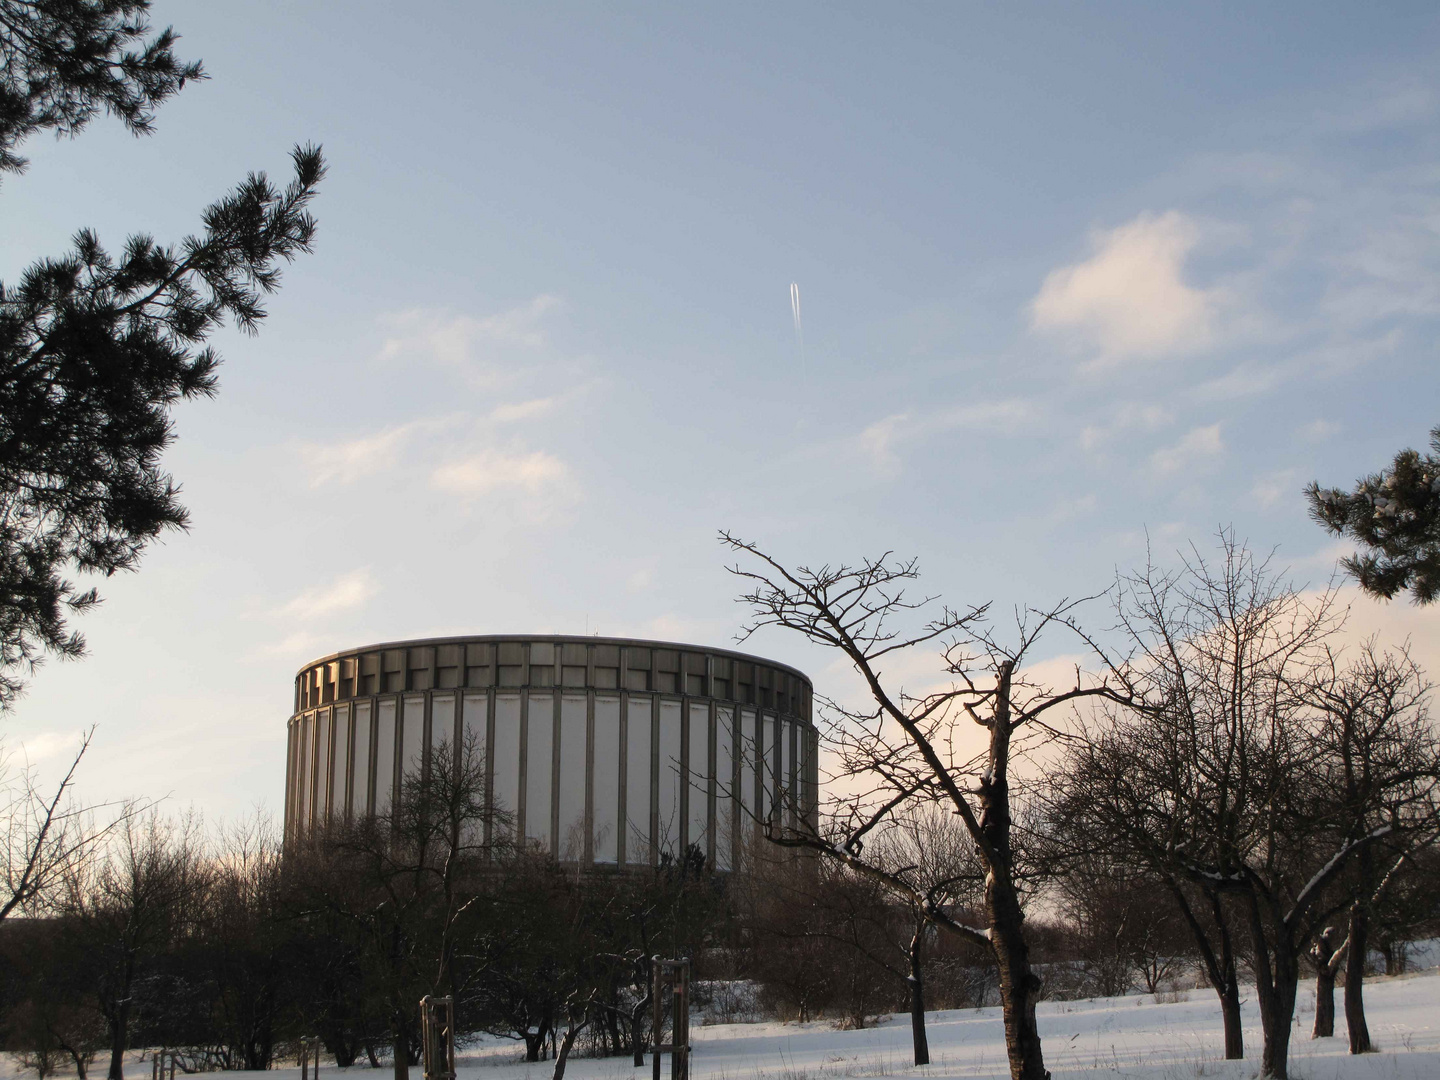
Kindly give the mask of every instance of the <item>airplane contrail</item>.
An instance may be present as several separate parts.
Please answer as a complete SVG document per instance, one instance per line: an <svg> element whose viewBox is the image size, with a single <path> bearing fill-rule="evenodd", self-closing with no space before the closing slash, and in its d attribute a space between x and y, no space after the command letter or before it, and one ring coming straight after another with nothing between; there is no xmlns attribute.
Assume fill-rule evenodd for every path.
<svg viewBox="0 0 1440 1080"><path fill-rule="evenodd" d="M802 366L802 377L807 374L800 301L800 296L798 284L792 282L790 286L790 295L793 320Z"/></svg>

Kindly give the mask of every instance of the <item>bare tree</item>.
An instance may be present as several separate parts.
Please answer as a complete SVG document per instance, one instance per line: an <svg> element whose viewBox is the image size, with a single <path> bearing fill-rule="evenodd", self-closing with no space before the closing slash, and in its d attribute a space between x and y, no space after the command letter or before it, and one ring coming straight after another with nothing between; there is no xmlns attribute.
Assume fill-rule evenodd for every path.
<svg viewBox="0 0 1440 1080"><path fill-rule="evenodd" d="M770 625L792 631L812 642L842 652L869 689L871 708L855 709L824 699L827 740L839 763L838 781L857 790L823 831L796 806L769 819L766 833L777 843L817 851L886 886L943 931L986 948L997 962L1011 1080L1044 1080L1047 1074L1035 1014L1042 982L1031 966L1024 928L1023 882L1017 871L1012 802L1012 760L1026 749L1019 740L1048 734L1051 711L1087 698L1129 699L1122 672L1107 662L1105 677L1086 681L1077 669L1074 687L1058 692L1029 683L1022 667L1044 630L1057 626L1072 626L1073 603L1019 614L1015 642L1005 645L985 625L986 606L959 611L943 606L929 622L909 633L894 624L931 602L907 598L904 585L918 577L915 561L893 561L889 554L854 565L788 568L753 544L722 532L721 541L753 561L731 570L750 584L741 599L753 611L740 639ZM890 869L865 851L868 837L916 801L940 801L961 820L985 872L982 905L986 926L970 925L946 904L944 890L922 885L908 869ZM941 646L948 689L911 697L888 683L882 665L904 651L932 643ZM966 719L983 730L988 748L976 759L963 756L961 723Z"/></svg>
<svg viewBox="0 0 1440 1080"><path fill-rule="evenodd" d="M1087 729L1085 740L1070 745L1059 767L1052 772L1047 830L1051 845L1050 862L1058 879L1100 858L1160 883L1191 936L1208 980L1220 1003L1226 1060L1244 1058L1235 905L1232 898L1207 876L1187 874L1175 856L1175 825L1153 811L1157 804L1164 804L1181 779L1198 771L1193 743L1177 739L1164 713L1149 722L1142 716L1113 715Z"/></svg>
<svg viewBox="0 0 1440 1080"><path fill-rule="evenodd" d="M387 1015L394 1046L394 1072L397 1080L405 1080L416 1055L415 1003L424 993L447 993L458 998L465 989L456 961L457 924L483 893L486 864L508 836L508 816L493 807L485 777L485 753L473 732L456 749L444 741L408 765L399 796L387 814L346 825L338 823L316 836L300 863L314 869L313 880L297 882L302 909L340 921L355 939Z"/></svg>
<svg viewBox="0 0 1440 1080"><path fill-rule="evenodd" d="M34 912L45 909L72 870L84 862L106 835L126 814L122 814L102 826L97 826L94 810L71 802L76 773L93 737L93 727L84 736L60 783L51 791L42 791L33 767L11 768L9 760L0 761L0 828L4 834L0 851L2 882L0 894L0 920L18 912ZM136 812L132 805L125 813Z"/></svg>
<svg viewBox="0 0 1440 1080"><path fill-rule="evenodd" d="M1345 946L1346 966L1344 1002L1351 1054L1366 1053L1372 1048L1363 1003L1364 970L1370 947L1370 916L1412 846L1432 840L1438 824L1437 798L1440 794L1440 752L1427 706L1431 685L1406 650L1380 650L1373 638L1362 645L1355 658L1347 664L1341 654L1327 650L1326 662L1317 668L1303 694L1317 714L1319 751L1313 770L1313 782L1336 802L1333 830L1341 840L1388 831L1383 844L1365 844L1355 853ZM1316 1035L1320 1033L1320 1010L1317 1006ZM1332 955L1326 958L1326 968L1336 963Z"/></svg>
<svg viewBox="0 0 1440 1080"><path fill-rule="evenodd" d="M1167 573L1153 567L1122 581L1117 604L1122 627L1135 645L1140 709L1115 710L1072 754L1065 771L1074 776L1069 806L1090 814L1157 873L1172 875L1177 903L1186 904L1182 879L1197 887L1213 907L1215 922L1228 942L1228 915L1233 910L1247 930L1264 1036L1261 1075L1285 1078L1301 959L1333 910L1331 888L1353 858L1395 830L1390 822L1363 829L1337 829L1334 799L1313 777L1324 752L1304 692L1322 667L1341 620L1330 592L1310 597L1284 584L1279 576L1225 531L1214 563L1193 549L1179 570ZM1195 911L1187 905L1186 915L1213 975L1215 966ZM1231 1004L1224 993L1228 1053L1232 1023L1238 1040L1238 999Z"/></svg>
<svg viewBox="0 0 1440 1080"><path fill-rule="evenodd" d="M977 910L984 888L984 872L975 845L961 822L938 802L917 802L905 807L869 845L872 857L889 872L907 874L937 905L951 912ZM905 917L892 929L893 948L900 956L909 999L914 1064L929 1064L928 1039L925 1028L926 979L924 959L931 926L924 910L910 897L899 898Z"/></svg>
<svg viewBox="0 0 1440 1080"><path fill-rule="evenodd" d="M1084 963L1092 994L1109 997L1127 993L1138 981L1147 993L1155 993L1198 958L1182 915L1163 879L1116 854L1114 835L1091 836L1085 814L1077 820L1045 821L1056 849L1046 862L1055 901L1064 915Z"/></svg>
<svg viewBox="0 0 1440 1080"><path fill-rule="evenodd" d="M61 918L16 919L0 937L0 963L7 973L7 998L0 1023L8 1049L21 1052L21 1064L43 1073L55 1072L60 1056L69 1057L79 1080L85 1080L92 1060L108 1042L105 1025L90 994L93 959L75 940Z"/></svg>
<svg viewBox="0 0 1440 1080"><path fill-rule="evenodd" d="M272 1064L281 1015L287 1004L285 991L290 955L282 910L283 850L278 830L270 819L258 814L220 833L220 851L212 861L210 885L200 920L201 964L211 990L211 1022L227 1068L264 1071Z"/></svg>
<svg viewBox="0 0 1440 1080"><path fill-rule="evenodd" d="M209 872L204 856L199 819L167 820L152 809L142 816L128 814L111 836L102 857L96 863L71 868L62 909L94 962L94 995L106 1023L110 1053L108 1080L123 1080L123 1058L137 1012L144 1004L140 990L162 955L195 926L198 905L205 893Z"/></svg>

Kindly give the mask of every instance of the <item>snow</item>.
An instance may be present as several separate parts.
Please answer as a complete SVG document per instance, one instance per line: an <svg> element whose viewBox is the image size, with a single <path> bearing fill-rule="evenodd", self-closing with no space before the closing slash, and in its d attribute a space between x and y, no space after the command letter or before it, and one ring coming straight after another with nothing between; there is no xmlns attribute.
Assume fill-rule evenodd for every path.
<svg viewBox="0 0 1440 1080"><path fill-rule="evenodd" d="M912 1067L908 1015L887 1016L876 1027L841 1032L824 1022L804 1024L760 1023L692 1027L692 1080L844 1080L875 1077L996 1078L1009 1077L998 1008L930 1013L927 1024L932 1065ZM1038 1013L1048 1066L1056 1080L1104 1075L1142 1080L1237 1080L1256 1075L1260 1045L1259 1019L1253 992L1246 993L1243 1010L1247 1056L1243 1062L1225 1062L1217 998L1207 989L1168 995L1146 996L1041 1003ZM1313 990L1302 991L1291 1048L1291 1076L1301 1080L1418 1080L1440 1076L1440 970L1366 981L1369 1027L1380 1052L1360 1057L1347 1055L1342 1014L1335 1039L1312 1040ZM553 1062L523 1063L517 1043L493 1040L460 1053L459 1080L549 1080ZM650 1067L634 1070L628 1058L571 1058L565 1080L649 1080ZM324 1067L321 1080L388 1080L390 1069ZM254 1080L298 1080L298 1068L287 1067L256 1075ZM149 1080L149 1062L128 1066L130 1080ZM6 1080L20 1075L8 1054L0 1075ZM91 1075L104 1077L104 1063L98 1061ZM411 1070L412 1080L422 1078L418 1067Z"/></svg>

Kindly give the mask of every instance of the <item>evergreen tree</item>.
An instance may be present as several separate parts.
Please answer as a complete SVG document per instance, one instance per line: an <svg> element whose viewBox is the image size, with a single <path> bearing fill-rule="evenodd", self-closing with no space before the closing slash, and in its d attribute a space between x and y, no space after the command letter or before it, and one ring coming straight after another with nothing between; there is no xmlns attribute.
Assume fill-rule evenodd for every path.
<svg viewBox="0 0 1440 1080"><path fill-rule="evenodd" d="M68 617L98 603L97 591L71 582L67 573L108 575L136 567L146 545L166 529L184 529L187 519L175 481L161 466L161 454L173 438L169 409L177 400L214 395L219 358L204 341L227 320L252 333L265 315L262 299L280 284L279 263L311 249L316 226L307 209L325 169L318 147L294 149L295 178L282 190L257 173L202 213L203 232L170 246L143 235L129 238L118 257L110 256L90 229L77 233L71 253L35 263L12 288L0 282L0 710L12 704L30 671L46 653L71 658L84 653L84 639L66 625ZM147 0L0 0L0 170L21 171L26 163L14 150L25 137L46 129L72 136L103 110L138 134L150 131L155 107L204 73L198 63L183 63L172 52L176 36L169 28L150 37Z"/></svg>
<svg viewBox="0 0 1440 1080"><path fill-rule="evenodd" d="M1431 453L1423 455L1410 448L1398 453L1389 468L1358 481L1351 493L1312 482L1306 490L1312 517L1334 535L1350 537L1369 550L1341 560L1345 569L1370 594L1387 600L1408 589L1416 604L1428 604L1440 596L1440 426L1430 432Z"/></svg>

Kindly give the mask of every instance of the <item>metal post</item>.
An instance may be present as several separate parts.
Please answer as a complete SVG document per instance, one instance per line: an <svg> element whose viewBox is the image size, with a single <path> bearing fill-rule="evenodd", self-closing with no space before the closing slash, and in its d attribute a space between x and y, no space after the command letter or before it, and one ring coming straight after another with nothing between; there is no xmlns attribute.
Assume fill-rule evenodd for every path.
<svg viewBox="0 0 1440 1080"><path fill-rule="evenodd" d="M423 1072L425 1080L455 1080L453 997L436 997L427 995L420 1001L423 1056Z"/></svg>
<svg viewBox="0 0 1440 1080"><path fill-rule="evenodd" d="M689 958L684 958L673 966L674 1010L672 1045L672 1080L688 1080L689 1036L688 992L689 974Z"/></svg>
<svg viewBox="0 0 1440 1080"><path fill-rule="evenodd" d="M654 1056L652 1063L652 1080L660 1080L661 1054L668 1050L671 1055L670 1080L689 1080L689 1032L688 991L690 962L688 958L664 959L657 955L652 957L654 1014L653 1025ZM662 1002L668 980L670 994L671 1040L668 1044L662 1041L665 1007Z"/></svg>
<svg viewBox="0 0 1440 1080"><path fill-rule="evenodd" d="M652 957L653 973L652 1000L652 1040L654 1048L652 1063L652 1080L660 1080L663 1026L664 1013L662 1004L663 970L661 958L658 954Z"/></svg>

